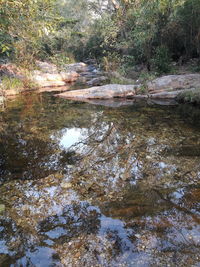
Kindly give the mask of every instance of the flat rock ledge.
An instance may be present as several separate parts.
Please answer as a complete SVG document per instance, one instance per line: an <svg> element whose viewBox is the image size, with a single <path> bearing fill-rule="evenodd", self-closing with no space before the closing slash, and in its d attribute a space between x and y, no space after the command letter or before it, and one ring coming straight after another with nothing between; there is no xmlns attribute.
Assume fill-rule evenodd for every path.
<svg viewBox="0 0 200 267"><path fill-rule="evenodd" d="M143 99L162 99L160 100L165 99L174 99L180 94L184 92L188 92L191 91L191 92L195 90L195 88L191 88L189 89L178 90L172 91L160 91L157 93L151 93L142 95L138 94L140 95L135 95L134 98Z"/></svg>
<svg viewBox="0 0 200 267"><path fill-rule="evenodd" d="M69 72L51 73L44 73L41 71L40 71L37 70L32 72L32 81L39 87L51 87L64 86L68 83L70 83L76 81L79 76L79 74L75 72L71 71Z"/></svg>
<svg viewBox="0 0 200 267"><path fill-rule="evenodd" d="M140 95L139 92L142 85L128 85L110 84L102 86L97 86L85 89L70 91L65 92L58 95L57 96L65 98L77 100L92 99L101 99L124 98L138 98L149 99L147 98L156 99L175 99L179 94L184 92L193 90L196 88L200 88L200 74L187 74L185 75L170 75L161 77L154 80L148 83L147 84L147 93Z"/></svg>
<svg viewBox="0 0 200 267"><path fill-rule="evenodd" d="M135 96L136 92L139 87L139 85L126 85L112 84L108 84L108 85L92 87L90 88L78 90L69 91L56 95L63 98L78 100L87 99L103 99L122 98L130 98L134 96Z"/></svg>
<svg viewBox="0 0 200 267"><path fill-rule="evenodd" d="M148 92L155 91L173 91L185 89L197 88L200 87L200 74L186 74L182 75L169 75L165 76L155 79L152 81L147 83L147 86Z"/></svg>
<svg viewBox="0 0 200 267"><path fill-rule="evenodd" d="M55 87L64 86L68 83L75 82L81 74L77 73L83 71L86 69L87 65L83 63L79 63L66 65L64 70L63 71L59 71L56 65L51 63L38 61L36 63L38 70L36 70L32 71L31 76L32 81L40 88L45 87Z"/></svg>

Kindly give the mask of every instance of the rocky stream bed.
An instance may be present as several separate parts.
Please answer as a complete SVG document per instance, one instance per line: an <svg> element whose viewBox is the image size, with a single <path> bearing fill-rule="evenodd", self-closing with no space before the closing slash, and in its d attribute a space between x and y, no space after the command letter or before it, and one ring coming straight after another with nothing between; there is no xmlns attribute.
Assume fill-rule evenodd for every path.
<svg viewBox="0 0 200 267"><path fill-rule="evenodd" d="M23 95L8 101L6 109L0 113L0 256L0 266L34 266L38 267L63 266L75 267L84 266L89 267L106 266L200 266L200 206L200 136L199 109L188 105L174 106L157 106L140 101L126 100L123 105L117 100L104 106L69 100L54 97L54 93L46 92Z"/></svg>

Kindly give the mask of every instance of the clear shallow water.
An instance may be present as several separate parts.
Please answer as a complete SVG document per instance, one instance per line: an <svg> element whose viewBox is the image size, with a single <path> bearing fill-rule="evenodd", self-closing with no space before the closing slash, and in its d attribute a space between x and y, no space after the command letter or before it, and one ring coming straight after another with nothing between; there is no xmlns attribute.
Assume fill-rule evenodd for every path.
<svg viewBox="0 0 200 267"><path fill-rule="evenodd" d="M77 102L72 102L54 97L50 94L23 96L9 103L5 112L0 112L0 208L0 266L133 266L199 266L200 238L199 230L200 216L200 183L200 110L189 106L159 107L141 103L115 108L98 106Z"/></svg>

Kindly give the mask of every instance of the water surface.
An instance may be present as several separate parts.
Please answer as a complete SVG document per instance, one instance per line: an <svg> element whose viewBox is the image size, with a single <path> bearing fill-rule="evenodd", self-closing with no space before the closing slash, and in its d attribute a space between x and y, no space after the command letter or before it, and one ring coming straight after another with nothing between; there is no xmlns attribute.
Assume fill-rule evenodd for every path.
<svg viewBox="0 0 200 267"><path fill-rule="evenodd" d="M138 102L131 105L114 108L69 101L57 98L49 93L22 96L9 102L5 111L0 112L0 266L73 266L199 266L200 238L200 204L200 124L199 120L200 109L189 106L169 106L161 107Z"/></svg>

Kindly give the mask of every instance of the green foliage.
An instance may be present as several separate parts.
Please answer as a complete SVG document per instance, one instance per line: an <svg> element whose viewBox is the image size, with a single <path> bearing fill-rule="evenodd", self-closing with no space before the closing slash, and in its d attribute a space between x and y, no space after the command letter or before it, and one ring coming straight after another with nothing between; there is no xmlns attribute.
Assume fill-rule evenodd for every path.
<svg viewBox="0 0 200 267"><path fill-rule="evenodd" d="M161 47L157 47L156 50L154 58L152 60L152 64L155 70L160 74L164 73L168 73L171 69L170 62L171 64L171 61L168 48L164 46L159 46Z"/></svg>
<svg viewBox="0 0 200 267"><path fill-rule="evenodd" d="M21 62L25 57L29 57L29 62L33 58L38 56L42 48L41 40L44 36L48 36L54 32L56 26L59 21L56 15L54 6L55 0L28 0L14 1L0 0L1 3L0 8L0 55L3 54L14 53L16 58Z"/></svg>
<svg viewBox="0 0 200 267"><path fill-rule="evenodd" d="M44 60L49 57L54 62L61 65L71 61L71 58L82 59L95 58L105 69L110 70L120 69L124 74L136 64L145 64L148 70L155 71L158 73L166 73L170 71L170 60L181 61L200 56L200 0L153 0L149 1L143 0L93 0L95 1L84 0L0 0L0 56L9 56L21 63L28 66L36 57Z"/></svg>
<svg viewBox="0 0 200 267"><path fill-rule="evenodd" d="M22 89L24 88L24 84L23 83L20 79L16 78L13 78L5 76L2 79L2 84L1 86L3 90L7 90L12 89L16 90L18 92Z"/></svg>
<svg viewBox="0 0 200 267"><path fill-rule="evenodd" d="M148 1L142 0L136 1L132 0L114 1L118 4L109 13L105 11L101 17L97 19L90 30L88 42L86 43L85 50L87 55L97 58L101 62L103 57L108 57L108 54L118 54L120 64L122 64L124 69L128 69L135 64L145 63L148 69L154 70L159 73L166 73L170 71L170 64L171 60L179 61L179 58L188 59L194 57L199 57L200 53L200 0L156 0ZM109 65L111 63L109 56ZM115 57L112 58L115 62Z"/></svg>
<svg viewBox="0 0 200 267"><path fill-rule="evenodd" d="M106 15L101 18L102 19L97 19L93 25L91 26L89 39L88 40L86 44L85 50L85 54L92 58L101 59L104 57L109 58L111 54L111 52L116 52L115 48L117 40L118 31L119 29L115 22L110 16ZM115 54L115 60L116 58L116 53Z"/></svg>
<svg viewBox="0 0 200 267"><path fill-rule="evenodd" d="M59 67L63 68L61 67L64 66L66 64L74 63L75 61L73 55L69 55L71 54L64 52L66 53L62 52L64 53L59 53L54 55L51 57L50 58L51 62L53 63Z"/></svg>

